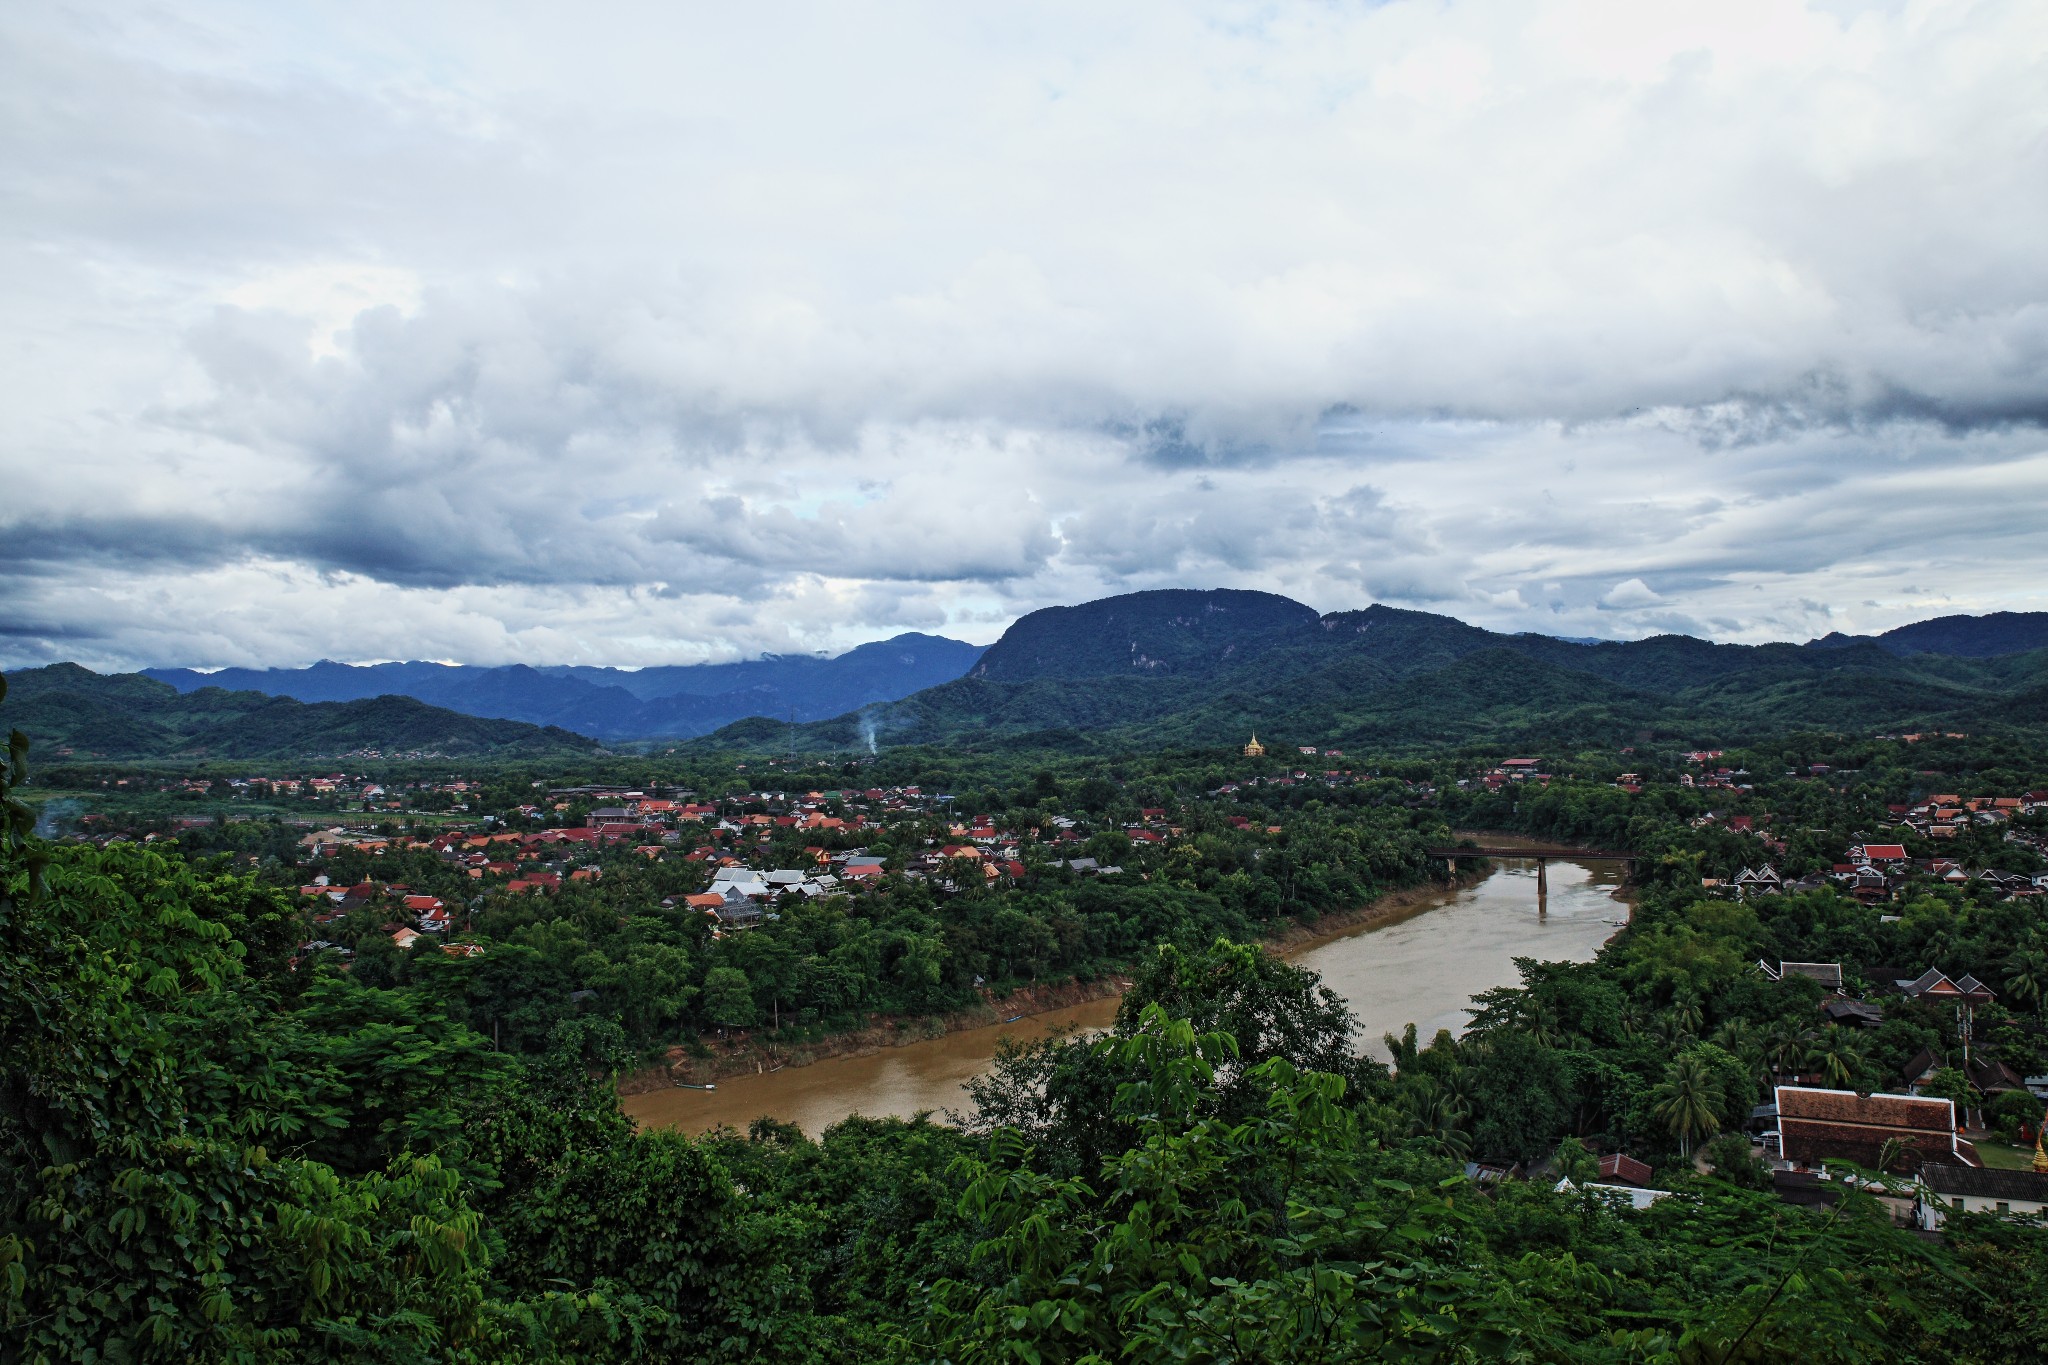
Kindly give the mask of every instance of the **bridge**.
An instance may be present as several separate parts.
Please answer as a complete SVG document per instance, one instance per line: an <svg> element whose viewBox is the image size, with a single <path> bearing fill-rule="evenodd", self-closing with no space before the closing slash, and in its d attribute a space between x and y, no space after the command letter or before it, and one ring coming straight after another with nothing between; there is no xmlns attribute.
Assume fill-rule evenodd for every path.
<svg viewBox="0 0 2048 1365"><path fill-rule="evenodd" d="M1537 866L1537 887L1539 900L1547 896L1547 862L1552 859L1621 861L1631 863L1642 860L1646 856L1623 851L1561 847L1460 847L1427 848L1425 852L1427 856L1454 862L1460 858L1503 858L1535 859Z"/></svg>

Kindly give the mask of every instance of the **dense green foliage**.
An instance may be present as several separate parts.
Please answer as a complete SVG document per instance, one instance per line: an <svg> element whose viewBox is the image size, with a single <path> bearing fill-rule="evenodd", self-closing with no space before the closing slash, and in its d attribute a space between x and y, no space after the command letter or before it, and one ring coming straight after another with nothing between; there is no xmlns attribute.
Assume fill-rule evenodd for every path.
<svg viewBox="0 0 2048 1365"><path fill-rule="evenodd" d="M1918 1047L1954 1045L1951 1014L1888 1001L1884 1027L1851 1035L1822 1024L1814 982L1760 977L1756 958L1841 961L1854 982L1882 962L1978 971L2006 992L1980 1019L1979 1045L2023 1067L2039 1065L2048 965L2038 912L1981 884L1916 888L1892 920L1830 889L1738 902L1701 888L1762 851L1725 816L1769 806L1797 872L1928 783L2038 782L2027 752L1984 740L1899 747L1804 738L1729 759L1788 776L1747 791L1686 788L1646 756L1561 758L1548 789L1459 786L1453 759L1341 785L1276 781L1194 802L1245 768L1216 753L1045 772L973 758L966 806L1017 815L1039 800L1101 813L1103 851L1129 861L1126 880L1080 882L1045 864L1021 887L955 893L899 879L861 901L793 908L776 924L709 942L698 919L654 910L684 869L619 854L598 886L478 907L485 955L292 959L305 913L288 886L289 827L223 825L192 848L37 843L10 791L0 905L0 1361L1249 1361L2011 1361L2048 1355L2048 1231L1955 1213L1942 1241L1922 1242L1862 1191L1810 1210L1763 1192L1746 1144L1723 1139L1773 1076L1806 1069L1874 1086ZM1111 1035L1009 1050L977 1088L971 1126L850 1119L815 1139L770 1121L700 1139L629 1129L609 1081L644 1040L806 1008L944 1008L984 973L1017 980L1114 964L1137 967ZM1589 964L1523 963L1521 985L1485 995L1464 1037L1393 1037L1391 1069L1359 1055L1344 1002L1238 937L1423 875L1418 849L1465 822L1621 843L1649 854L1632 927ZM1536 1178L1480 1185L1462 1173L1467 1158L1539 1164L1584 1180L1589 1151L1622 1147L1655 1165L1670 1196L1638 1213ZM1180 806L1185 836L1151 851L1108 832L1138 803ZM2033 866L2035 855L1974 829L1943 849ZM1611 785L1617 760L1647 770L1635 793ZM22 775L17 742L0 787Z"/></svg>

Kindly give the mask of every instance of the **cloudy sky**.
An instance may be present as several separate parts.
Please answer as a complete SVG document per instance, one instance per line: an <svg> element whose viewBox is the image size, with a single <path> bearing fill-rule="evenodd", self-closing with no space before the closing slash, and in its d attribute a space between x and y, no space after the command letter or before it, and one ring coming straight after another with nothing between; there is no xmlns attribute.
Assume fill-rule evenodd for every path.
<svg viewBox="0 0 2048 1365"><path fill-rule="evenodd" d="M918 628L985 642L1028 609L1155 586L1256 586L1332 611L1388 601L1504 628L1624 638L1673 629L1738 641L1874 630L1945 612L2048 608L2048 12L2040 0L1889 4L1516 0L1437 3L710 4L12 0L0 28L0 664L297 664L321 657L640 664L831 648Z"/></svg>

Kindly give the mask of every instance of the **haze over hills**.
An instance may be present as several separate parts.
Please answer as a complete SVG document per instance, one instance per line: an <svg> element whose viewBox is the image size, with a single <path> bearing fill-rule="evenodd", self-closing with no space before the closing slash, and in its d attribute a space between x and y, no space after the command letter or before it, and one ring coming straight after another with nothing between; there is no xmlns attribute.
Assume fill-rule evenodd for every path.
<svg viewBox="0 0 2048 1365"><path fill-rule="evenodd" d="M1942 618L1868 638L1833 637L1805 644L1727 645L1677 635L1598 644L1488 631L1448 617L1381 606L1324 615L1284 597L1258 592L1165 590L1034 612L1015 623L965 677L907 698L799 730L796 742L823 749L869 743L1012 741L1086 747L1240 743L1252 730L1284 742L1394 746L1451 741L1608 742L1648 731L1715 737L1788 730L1936 726L2004 727L2038 725L2048 676L2048 613ZM739 723L703 742L724 745L790 742L786 726Z"/></svg>
<svg viewBox="0 0 2048 1365"><path fill-rule="evenodd" d="M303 703L294 699L211 687L185 693L141 674L102 675L69 663L8 673L5 701L0 701L0 729L21 728L41 759L87 758L134 759L180 758L305 760L376 751L387 758L410 754L456 757L523 758L590 753L598 747L594 740L556 728L466 715L394 694L344 702Z"/></svg>
<svg viewBox="0 0 2048 1365"><path fill-rule="evenodd" d="M144 669L145 674L186 693L209 687L254 691L309 702L353 701L388 695L404 696L473 716L515 720L608 739L696 737L742 717L765 716L811 722L877 702L892 701L963 675L981 654L981 647L943 637L907 632L891 639L862 645L836 657L776 656L736 663L654 667L637 670L572 666L473 666L418 662L354 665L324 661L301 669L225 669L210 673L180 668Z"/></svg>

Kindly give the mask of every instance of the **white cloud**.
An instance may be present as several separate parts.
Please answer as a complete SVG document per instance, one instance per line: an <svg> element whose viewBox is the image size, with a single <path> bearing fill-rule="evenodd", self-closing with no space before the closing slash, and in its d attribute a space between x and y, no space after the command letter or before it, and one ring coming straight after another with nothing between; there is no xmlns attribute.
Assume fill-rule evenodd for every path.
<svg viewBox="0 0 2048 1365"><path fill-rule="evenodd" d="M1033 606L1160 584L1265 586L1334 610L1378 596L1504 626L1590 635L1686 622L1729 639L1884 627L1933 611L2041 607L2048 532L2030 512L2048 453L2048 104L2038 98L2048 10L2017 0L1850 11L1778 0L1656 7L1580 0L1323 6L748 7L201 4L17 4L0 21L0 279L11 305L0 325L0 658L209 663L375 654L650 661L835 644L944 621L976 636Z"/></svg>
<svg viewBox="0 0 2048 1365"><path fill-rule="evenodd" d="M1599 600L1603 607L1620 610L1631 610L1664 604L1664 599L1638 577L1625 580L1617 584Z"/></svg>

